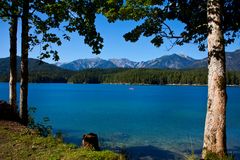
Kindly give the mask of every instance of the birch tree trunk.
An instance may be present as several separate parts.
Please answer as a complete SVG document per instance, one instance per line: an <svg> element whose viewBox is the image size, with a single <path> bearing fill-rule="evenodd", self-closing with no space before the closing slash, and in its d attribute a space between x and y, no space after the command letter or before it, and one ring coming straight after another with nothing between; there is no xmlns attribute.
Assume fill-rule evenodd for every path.
<svg viewBox="0 0 240 160"><path fill-rule="evenodd" d="M224 156L226 153L226 103L227 99L226 90L225 55L224 41L224 37L222 29L222 24L221 20L222 16L221 13L222 11L221 0L208 0L208 5L207 3L208 8L207 12L209 33L208 34L208 90L208 99L206 120L205 123L204 140L202 156L204 159L208 152L215 153L220 156Z"/></svg>
<svg viewBox="0 0 240 160"><path fill-rule="evenodd" d="M13 1L12 4L12 13L11 13L13 16L11 18L9 33L10 33L10 70L9 87L9 102L11 107L16 114L17 111L17 107L16 103L17 95L16 91L17 75L17 35L18 19L16 11L17 11L17 7L15 3L17 1Z"/></svg>
<svg viewBox="0 0 240 160"><path fill-rule="evenodd" d="M28 50L29 46L28 42L29 36L28 38L29 26L28 20L29 12L29 0L24 0L23 3L22 25L22 43L21 66L21 73L20 92L20 117L22 121L23 124L27 125L28 123Z"/></svg>

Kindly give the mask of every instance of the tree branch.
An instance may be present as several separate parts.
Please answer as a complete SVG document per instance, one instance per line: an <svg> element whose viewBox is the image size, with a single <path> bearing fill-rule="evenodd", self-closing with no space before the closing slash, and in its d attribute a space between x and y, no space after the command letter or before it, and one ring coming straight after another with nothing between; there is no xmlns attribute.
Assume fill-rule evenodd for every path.
<svg viewBox="0 0 240 160"><path fill-rule="evenodd" d="M170 26L168 25L164 22L161 23L168 28L166 28L169 32L170 36L167 36L169 35L165 32L162 32L166 34L165 35L164 37L167 38L172 38L177 39L182 38L184 37L177 35L179 36L174 35L173 33L174 33Z"/></svg>
<svg viewBox="0 0 240 160"><path fill-rule="evenodd" d="M1 18L14 17L15 16L19 18L23 17L22 16L18 14L18 15L4 14L5 15L0 15L0 19Z"/></svg>

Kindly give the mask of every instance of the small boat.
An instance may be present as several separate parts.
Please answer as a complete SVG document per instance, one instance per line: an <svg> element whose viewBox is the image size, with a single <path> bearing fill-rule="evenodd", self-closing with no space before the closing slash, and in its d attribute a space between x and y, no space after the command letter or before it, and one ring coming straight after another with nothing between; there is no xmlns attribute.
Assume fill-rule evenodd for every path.
<svg viewBox="0 0 240 160"><path fill-rule="evenodd" d="M134 88L132 87L130 87L129 90L134 90Z"/></svg>

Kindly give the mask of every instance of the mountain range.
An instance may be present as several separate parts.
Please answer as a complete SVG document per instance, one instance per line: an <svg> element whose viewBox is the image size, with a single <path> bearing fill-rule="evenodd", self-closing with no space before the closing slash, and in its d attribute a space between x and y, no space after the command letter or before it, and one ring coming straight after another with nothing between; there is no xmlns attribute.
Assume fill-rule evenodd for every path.
<svg viewBox="0 0 240 160"><path fill-rule="evenodd" d="M198 60L192 58L188 56L177 54L173 54L171 55L167 55L151 60L147 61L137 62L131 61L125 58L121 59L112 59L106 60L98 58L86 59L81 59L73 61L69 63L61 63L51 64L44 62L40 63L38 59L29 58L29 72L41 72L50 70L56 72L67 72L67 70L77 71L80 70L94 68L108 69L109 68L143 68L174 69L190 69L203 68L207 68L207 58L205 58ZM233 52L226 52L226 64L227 70L235 70L240 71L240 50L237 50ZM9 71L9 57L5 58L0 58L0 74L8 75ZM17 66L19 72L20 70L20 57L17 57Z"/></svg>
<svg viewBox="0 0 240 160"><path fill-rule="evenodd" d="M167 55L151 60L147 61L137 62L132 61L125 58L121 59L112 59L106 60L98 58L83 59L79 59L68 63L57 63L56 65L64 69L73 70L75 71L80 70L94 68L108 69L109 68L147 68L168 69L184 69L203 68L207 68L207 62L208 62L207 58L199 59L199 60L191 58L191 57L183 55L177 54L173 54L171 55ZM227 52L226 55L226 64L227 70L240 70L240 50L237 50L233 52Z"/></svg>

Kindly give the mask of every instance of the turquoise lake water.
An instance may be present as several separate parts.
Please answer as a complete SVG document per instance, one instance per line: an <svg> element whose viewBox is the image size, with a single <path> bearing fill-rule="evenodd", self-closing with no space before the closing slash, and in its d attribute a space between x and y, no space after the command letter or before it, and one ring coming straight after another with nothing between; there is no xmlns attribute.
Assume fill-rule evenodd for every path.
<svg viewBox="0 0 240 160"><path fill-rule="evenodd" d="M202 146L207 98L207 87L199 86L155 86L121 85L108 85L102 84L92 85L70 84L29 84L29 105L37 108L35 116L39 121L44 117L49 117L54 132L61 131L65 140L79 145L83 134L91 132L97 133L100 138L100 143L104 146L113 147L111 148L121 147L126 149L130 156L134 154L131 159L137 159L136 156L143 157L152 157L152 159L158 159L158 157L163 156L167 159L173 159L174 154L191 153L192 150L199 154ZM234 153L239 157L240 147L240 87L228 87L227 124L227 142L229 151ZM0 99L8 100L8 83L0 83Z"/></svg>

